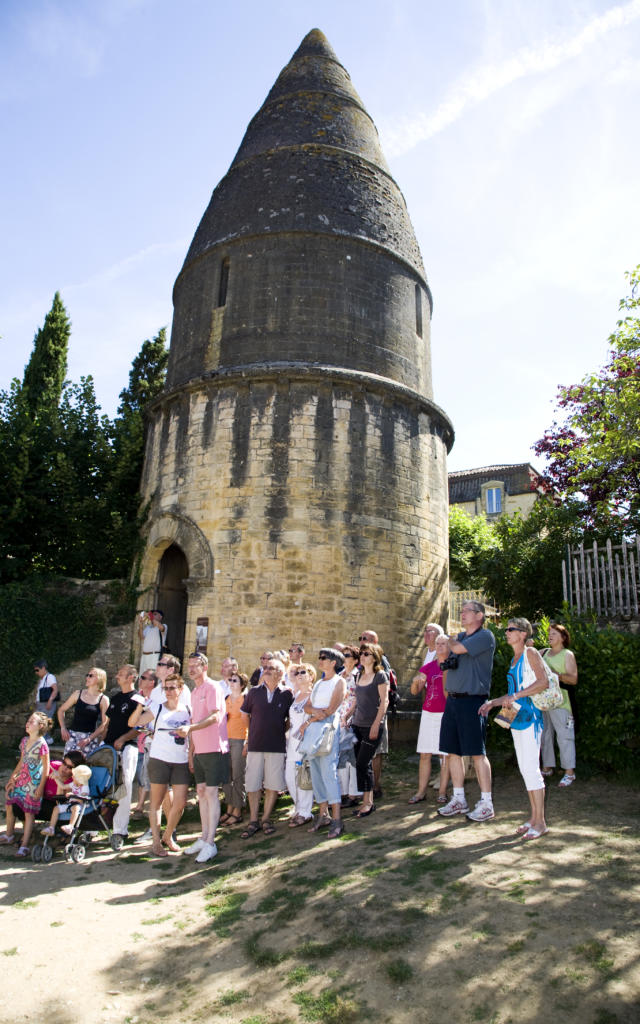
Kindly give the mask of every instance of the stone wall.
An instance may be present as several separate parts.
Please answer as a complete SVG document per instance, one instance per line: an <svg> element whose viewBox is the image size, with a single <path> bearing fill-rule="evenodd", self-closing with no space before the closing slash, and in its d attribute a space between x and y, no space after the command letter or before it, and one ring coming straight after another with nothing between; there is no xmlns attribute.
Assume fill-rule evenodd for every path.
<svg viewBox="0 0 640 1024"><path fill-rule="evenodd" d="M134 642L133 623L109 627L105 640L90 658L76 662L62 672L56 673L62 701L66 699L73 691L83 686L86 674L93 665L105 669L108 676L107 690L114 686L114 676L119 666L130 661ZM24 733L25 722L33 708L33 698L0 710L0 745L12 747L17 746Z"/></svg>
<svg viewBox="0 0 640 1024"><path fill-rule="evenodd" d="M376 628L402 683L410 679L421 652L423 622L445 620L448 584L446 443L438 419L419 403L404 402L387 387L376 394L372 386L355 388L318 374L318 380L269 378L235 382L209 381L157 406L150 423L144 479L144 499L152 499L149 534L140 583L152 596L160 557L169 544L177 542L187 557L189 599L185 648L194 647L196 618L206 615L210 623L208 653L215 667L230 652L238 658L243 670L251 672L264 645L288 646L293 637L303 640L312 657L320 646L336 640L353 641L364 627Z"/></svg>

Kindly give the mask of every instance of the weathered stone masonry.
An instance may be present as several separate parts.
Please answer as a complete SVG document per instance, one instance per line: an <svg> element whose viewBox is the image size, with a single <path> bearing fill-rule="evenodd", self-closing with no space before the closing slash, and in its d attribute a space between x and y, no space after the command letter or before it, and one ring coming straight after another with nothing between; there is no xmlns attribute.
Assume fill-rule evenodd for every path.
<svg viewBox="0 0 640 1024"><path fill-rule="evenodd" d="M302 638L309 646L354 637L363 626L376 627L401 674L414 662L424 620L444 617L447 588L447 451L454 437L449 421L432 400L430 361L430 293L404 201L386 166L373 123L321 32L307 35L250 126L230 170L214 192L177 281L167 391L152 408L142 488L151 505L142 584L153 593L161 554L173 542L186 554L189 572L186 647L192 647L197 616L210 618L209 654L216 661L231 651L250 669L264 644Z"/></svg>

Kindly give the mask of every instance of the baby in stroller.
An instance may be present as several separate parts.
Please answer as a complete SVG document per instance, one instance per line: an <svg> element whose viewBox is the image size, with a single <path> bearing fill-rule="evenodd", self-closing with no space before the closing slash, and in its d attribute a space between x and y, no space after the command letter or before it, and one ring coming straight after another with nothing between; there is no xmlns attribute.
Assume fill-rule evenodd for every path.
<svg viewBox="0 0 640 1024"><path fill-rule="evenodd" d="M53 836L58 819L61 812L70 812L69 823L61 826L61 831L68 835L72 834L81 815L81 811L90 797L89 782L91 775L91 768L85 764L75 766L72 772L72 780L70 784L60 784L59 794L66 794L69 798L67 802L58 803L53 810L49 824L42 831L42 835Z"/></svg>

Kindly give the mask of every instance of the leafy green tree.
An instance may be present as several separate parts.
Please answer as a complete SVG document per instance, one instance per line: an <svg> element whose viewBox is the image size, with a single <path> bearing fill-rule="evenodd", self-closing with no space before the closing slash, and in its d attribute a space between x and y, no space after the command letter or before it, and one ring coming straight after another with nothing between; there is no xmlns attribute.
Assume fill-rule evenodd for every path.
<svg viewBox="0 0 640 1024"><path fill-rule="evenodd" d="M484 515L472 516L458 506L452 505L449 512L449 566L451 578L461 590L482 589L485 583L485 563L498 544L493 525L488 523Z"/></svg>
<svg viewBox="0 0 640 1024"><path fill-rule="evenodd" d="M603 369L584 377L580 384L562 387L558 391L558 406L563 418L555 422L533 448L548 460L545 482L549 492L581 498L577 511L587 525L617 532L640 530L640 265L627 275L630 286L629 295L621 300L619 308L623 314L609 340L609 358Z"/></svg>
<svg viewBox="0 0 640 1024"><path fill-rule="evenodd" d="M140 508L139 485L145 442L144 406L163 389L167 361L166 332L163 328L153 340L144 342L132 365L128 387L121 393L118 414L114 422L100 412L91 375L76 384L65 380L70 323L59 293L35 338L33 351L22 381L14 380L9 391L0 393L0 472L4 485L0 492L0 583L21 579L35 573L91 578L129 577L138 547L143 512Z"/></svg>
<svg viewBox="0 0 640 1024"><path fill-rule="evenodd" d="M562 562L568 544L577 544L584 538L580 501L572 499L559 503L548 497L537 500L527 517L518 512L501 516L493 525L497 546L481 559L482 588L506 614L524 615L532 621L545 613L553 615L562 604Z"/></svg>

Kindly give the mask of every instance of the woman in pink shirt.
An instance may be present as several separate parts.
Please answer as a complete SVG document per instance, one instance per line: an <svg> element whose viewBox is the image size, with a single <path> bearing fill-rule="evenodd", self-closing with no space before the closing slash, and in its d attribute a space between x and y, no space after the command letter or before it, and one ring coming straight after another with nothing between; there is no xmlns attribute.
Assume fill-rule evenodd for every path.
<svg viewBox="0 0 640 1024"><path fill-rule="evenodd" d="M411 805L425 800L430 776L432 755L441 755L440 785L437 803L446 803L446 791L449 773L446 756L441 754L439 747L440 727L446 701L446 670L443 674L440 665L449 655L449 638L444 634L436 638L436 659L421 667L411 683L411 694L418 695L424 691L424 697L416 752L420 753L418 791L408 800Z"/></svg>

